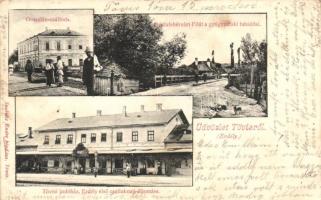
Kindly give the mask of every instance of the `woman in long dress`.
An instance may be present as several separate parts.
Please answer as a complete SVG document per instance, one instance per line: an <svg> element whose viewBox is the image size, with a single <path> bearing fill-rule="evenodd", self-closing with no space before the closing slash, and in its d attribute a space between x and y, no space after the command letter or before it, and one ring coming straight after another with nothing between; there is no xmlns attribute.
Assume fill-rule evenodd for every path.
<svg viewBox="0 0 321 200"><path fill-rule="evenodd" d="M60 56L58 56L57 59L57 67L58 83L58 87L62 87L63 83L63 74L64 76L63 70L64 68L63 63Z"/></svg>

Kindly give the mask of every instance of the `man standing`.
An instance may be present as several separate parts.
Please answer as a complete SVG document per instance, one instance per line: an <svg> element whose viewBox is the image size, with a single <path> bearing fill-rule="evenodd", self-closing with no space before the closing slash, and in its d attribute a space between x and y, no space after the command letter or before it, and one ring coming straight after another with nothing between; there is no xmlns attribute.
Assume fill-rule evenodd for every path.
<svg viewBox="0 0 321 200"><path fill-rule="evenodd" d="M130 164L128 162L126 165L126 169L127 177L130 178L131 170Z"/></svg>
<svg viewBox="0 0 321 200"><path fill-rule="evenodd" d="M87 95L92 96L94 95L94 89L93 91L94 83L94 70L96 71L100 71L101 69L101 67L99 63L97 58L94 56L92 56L93 51L88 47L87 46L85 52L87 56L88 57L84 60L83 69L83 74L82 78L83 80L83 84L86 85L87 91Z"/></svg>
<svg viewBox="0 0 321 200"><path fill-rule="evenodd" d="M27 73L29 83L30 81L31 83L31 77L33 70L33 66L31 60L27 60L27 62L25 68L25 69Z"/></svg>

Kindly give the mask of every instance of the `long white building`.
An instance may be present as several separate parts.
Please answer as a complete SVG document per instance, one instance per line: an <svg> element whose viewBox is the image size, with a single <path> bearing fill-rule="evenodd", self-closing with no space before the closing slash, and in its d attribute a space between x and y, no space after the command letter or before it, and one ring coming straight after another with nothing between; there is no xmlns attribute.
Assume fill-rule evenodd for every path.
<svg viewBox="0 0 321 200"><path fill-rule="evenodd" d="M81 117L77 117L74 112L70 118L65 118L57 119L46 124L33 131L30 127L29 135L17 137L16 151L17 157L17 172L29 172L38 171L46 173L92 173L93 168L97 166L99 174L122 174L128 162L131 166L133 174L150 174L169 175L173 174L192 175L192 132L191 127L183 111L179 109L168 110L162 109L162 105L158 103L156 111L145 111L142 104L140 112L127 113L125 106L121 114L108 115L104 115L98 110L96 116Z"/></svg>

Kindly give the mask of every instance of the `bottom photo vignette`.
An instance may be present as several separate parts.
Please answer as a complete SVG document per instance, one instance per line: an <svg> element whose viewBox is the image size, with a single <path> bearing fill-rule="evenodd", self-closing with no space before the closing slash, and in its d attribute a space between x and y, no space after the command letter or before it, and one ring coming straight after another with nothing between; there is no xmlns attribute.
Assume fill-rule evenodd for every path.
<svg viewBox="0 0 321 200"><path fill-rule="evenodd" d="M192 96L170 96L154 97L147 97L32 97L16 98L16 186L109 186L144 187L189 187L193 185L193 151L192 118Z"/></svg>

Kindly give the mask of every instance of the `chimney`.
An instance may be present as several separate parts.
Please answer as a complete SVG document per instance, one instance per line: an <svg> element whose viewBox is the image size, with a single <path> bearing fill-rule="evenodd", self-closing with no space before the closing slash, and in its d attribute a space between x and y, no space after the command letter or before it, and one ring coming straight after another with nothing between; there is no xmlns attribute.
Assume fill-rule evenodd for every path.
<svg viewBox="0 0 321 200"><path fill-rule="evenodd" d="M28 127L28 130L29 138L32 138L32 127Z"/></svg>
<svg viewBox="0 0 321 200"><path fill-rule="evenodd" d="M142 112L146 111L144 109L144 105L141 105L141 112Z"/></svg>
<svg viewBox="0 0 321 200"><path fill-rule="evenodd" d="M102 111L101 110L97 110L97 116L101 116L102 115Z"/></svg>
<svg viewBox="0 0 321 200"><path fill-rule="evenodd" d="M126 106L123 106L123 112L122 112L125 117L127 117L127 115Z"/></svg>
<svg viewBox="0 0 321 200"><path fill-rule="evenodd" d="M209 57L207 60L207 63L208 67L211 67L211 62Z"/></svg>
<svg viewBox="0 0 321 200"><path fill-rule="evenodd" d="M163 104L159 103L157 105L156 103L157 109L157 111L162 111L162 105Z"/></svg>
<svg viewBox="0 0 321 200"><path fill-rule="evenodd" d="M196 56L194 63L197 67L198 65L198 58Z"/></svg>
<svg viewBox="0 0 321 200"><path fill-rule="evenodd" d="M72 113L72 118L76 118L76 113Z"/></svg>

